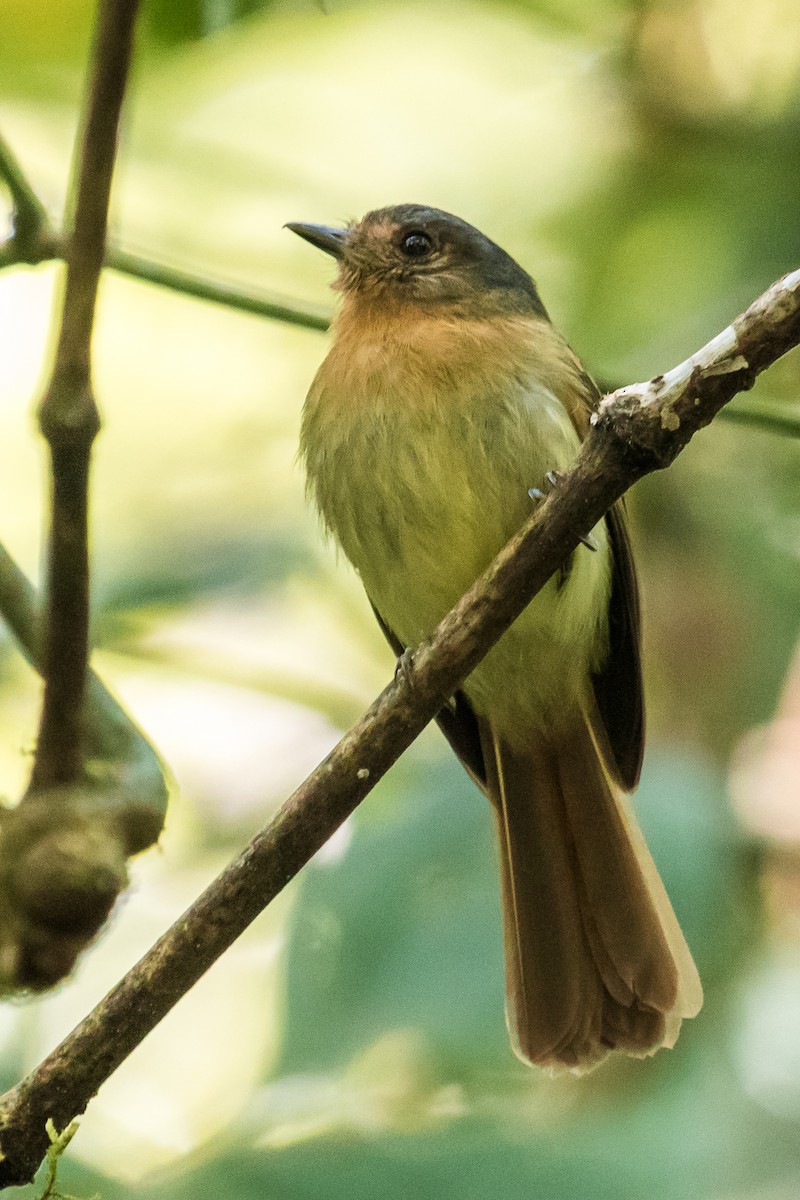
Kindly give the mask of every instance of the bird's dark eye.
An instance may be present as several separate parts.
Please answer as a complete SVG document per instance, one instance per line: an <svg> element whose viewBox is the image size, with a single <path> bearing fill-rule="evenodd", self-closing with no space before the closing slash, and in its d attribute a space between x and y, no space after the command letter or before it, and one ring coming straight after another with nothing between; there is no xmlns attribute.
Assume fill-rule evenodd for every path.
<svg viewBox="0 0 800 1200"><path fill-rule="evenodd" d="M430 237L422 231L413 231L405 234L401 242L401 249L406 256L413 258L419 258L428 254L433 248L433 243Z"/></svg>

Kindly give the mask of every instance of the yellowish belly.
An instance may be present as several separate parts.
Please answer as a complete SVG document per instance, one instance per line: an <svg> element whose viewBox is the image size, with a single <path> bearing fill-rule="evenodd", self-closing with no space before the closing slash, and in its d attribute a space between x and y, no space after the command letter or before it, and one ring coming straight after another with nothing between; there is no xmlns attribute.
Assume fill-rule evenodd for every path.
<svg viewBox="0 0 800 1200"><path fill-rule="evenodd" d="M380 396L351 412L346 423L328 418L323 396L305 415L303 445L311 490L326 523L361 576L373 604L401 642L413 647L430 633L532 511L527 488L542 485L547 470L564 470L574 458L580 441L566 412L548 390L530 383L507 401L460 397L457 404L403 405L402 397ZM605 523L593 530L597 553L579 546L564 584L553 578L467 680L465 688L477 711L491 717L495 727L513 742L548 724L577 702L589 674L604 659L611 566Z"/></svg>

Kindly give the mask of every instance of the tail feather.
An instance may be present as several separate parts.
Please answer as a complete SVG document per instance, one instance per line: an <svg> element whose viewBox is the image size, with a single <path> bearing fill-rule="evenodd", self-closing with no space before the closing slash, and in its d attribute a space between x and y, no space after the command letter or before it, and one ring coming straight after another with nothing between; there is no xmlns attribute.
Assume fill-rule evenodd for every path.
<svg viewBox="0 0 800 1200"><path fill-rule="evenodd" d="M579 872L595 927L621 988L609 989L621 1003L631 1004L631 996L657 1011L668 1012L675 1006L678 984L677 967L621 811L622 797L613 793L585 722L576 722L569 735L557 748L560 789L579 863Z"/></svg>
<svg viewBox="0 0 800 1200"><path fill-rule="evenodd" d="M507 745L482 721L481 734L488 788L495 809L500 839L509 1028L519 1057L543 1066L588 1070L613 1050L647 1056L663 1045L674 1045L682 1019L696 1014L703 997L692 958L638 827L609 782L585 717L576 714L568 734L556 741L536 737L524 752Z"/></svg>
<svg viewBox="0 0 800 1200"><path fill-rule="evenodd" d="M513 1012L512 1035L516 1032L517 1050L525 1056L534 1039L547 1053L559 1046L567 1029L573 1029L581 1014L590 1011L586 993L591 991L592 979L586 974L583 956L574 950L581 942L580 915L574 890L566 884L573 872L563 810L553 805L522 806L514 802L515 788L509 781L513 768L509 757L493 739L486 755L491 794L496 804L500 842L503 898L506 917L504 924L508 1003ZM536 790L545 791L555 783L548 775L553 763L541 757L533 764L525 762L525 774L536 771ZM532 844L549 847L546 857L528 853Z"/></svg>

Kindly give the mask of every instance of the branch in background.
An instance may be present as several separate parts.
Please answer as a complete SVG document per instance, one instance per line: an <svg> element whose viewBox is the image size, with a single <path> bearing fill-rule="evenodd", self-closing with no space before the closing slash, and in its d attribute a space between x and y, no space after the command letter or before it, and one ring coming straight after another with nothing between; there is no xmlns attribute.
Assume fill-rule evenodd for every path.
<svg viewBox="0 0 800 1200"><path fill-rule="evenodd" d="M119 120L132 45L136 0L102 0L81 150L77 162L73 231L66 248L67 276L53 373L40 408L40 422L53 458L47 611L44 629L33 589L4 551L0 555L0 608L28 654L45 675L45 690L38 745L29 788L16 808L0 810L0 995L50 987L70 971L77 957L97 933L127 882L127 859L157 839L165 816L166 790L158 757L93 676L87 677L89 605L87 515L89 458L98 423L90 376L90 346L98 282L103 263L107 212ZM18 243L21 213L29 252L48 243L49 229L7 148L0 158L15 208L16 231L11 243Z"/></svg>
<svg viewBox="0 0 800 1200"><path fill-rule="evenodd" d="M41 233L48 228L48 220L44 207L20 167L9 146L0 134L0 178L5 182L11 199L13 212L11 237L5 246L0 246L0 267L13 261L24 262L37 261Z"/></svg>
<svg viewBox="0 0 800 1200"><path fill-rule="evenodd" d="M309 329L325 331L330 323L330 314L310 306L300 306L282 297L250 292L236 285L204 279L179 269L132 254L111 246L106 255L105 265L118 272L186 295L246 313Z"/></svg>
<svg viewBox="0 0 800 1200"><path fill-rule="evenodd" d="M112 797L106 807L123 816L130 853L135 853L152 844L160 833L166 811L167 793L161 763L155 751L132 720L108 691L100 678L90 668L88 672L84 714L84 738L91 786L88 790ZM40 607L36 590L0 543L0 612L26 659L39 674L43 674ZM18 814L26 802L13 811Z"/></svg>
<svg viewBox="0 0 800 1200"><path fill-rule="evenodd" d="M109 245L105 251L104 266L120 273L176 292L238 311L309 329L325 331L330 323L330 313L320 308L299 304L281 296L251 292L236 284L206 279L181 269ZM68 252L66 238L50 229L45 211L7 144L0 138L0 179L6 182L14 210L12 237L0 245L0 268L21 264L34 265L59 258L66 259Z"/></svg>
<svg viewBox="0 0 800 1200"><path fill-rule="evenodd" d="M53 815L52 792L30 793L13 809L0 812L0 995L49 987L70 972L79 953L92 941L127 882L126 859L155 842L164 824L168 793L160 760L146 739L90 669L87 679L82 738L86 753L85 773L75 785L58 789L58 813ZM0 544L0 612L31 665L42 674L42 636L39 599L27 578Z"/></svg>
<svg viewBox="0 0 800 1200"><path fill-rule="evenodd" d="M768 432L796 438L800 437L800 409L782 404L768 405L765 401L760 400L755 403L739 403L725 409L722 414L729 422L754 426Z"/></svg>
<svg viewBox="0 0 800 1200"><path fill-rule="evenodd" d="M800 270L775 284L720 336L668 375L620 390L603 401L574 466L474 586L331 753L248 846L78 1027L0 1103L0 1187L29 1182L47 1149L46 1118L63 1129L85 1108L100 1086L336 830L431 719L577 545L580 537L593 527L634 482L647 473L669 465L688 442L739 391L751 388L758 373L800 342Z"/></svg>
<svg viewBox="0 0 800 1200"><path fill-rule="evenodd" d="M67 268L60 329L52 375L39 408L40 429L50 447L52 478L51 515L48 557L44 698L31 784L33 791L77 780L83 767L82 712L89 643L88 490L91 448L100 423L91 383L90 350L98 285L104 257L108 209L120 118L130 63L138 0L103 0L100 6L89 92L76 171L74 219L66 250Z"/></svg>

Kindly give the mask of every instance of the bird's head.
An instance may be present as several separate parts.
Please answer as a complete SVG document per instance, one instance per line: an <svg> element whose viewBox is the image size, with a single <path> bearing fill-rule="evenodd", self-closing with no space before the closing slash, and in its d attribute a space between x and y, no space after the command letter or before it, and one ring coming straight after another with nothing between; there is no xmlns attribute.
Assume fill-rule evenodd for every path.
<svg viewBox="0 0 800 1200"><path fill-rule="evenodd" d="M443 306L476 316L493 313L510 313L547 317L532 279L505 251L468 223L444 211L416 204L404 204L371 211L361 220L340 228L291 222L286 227L335 258L340 269L334 286L346 295L354 294L383 304L413 303L427 309Z"/></svg>

